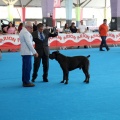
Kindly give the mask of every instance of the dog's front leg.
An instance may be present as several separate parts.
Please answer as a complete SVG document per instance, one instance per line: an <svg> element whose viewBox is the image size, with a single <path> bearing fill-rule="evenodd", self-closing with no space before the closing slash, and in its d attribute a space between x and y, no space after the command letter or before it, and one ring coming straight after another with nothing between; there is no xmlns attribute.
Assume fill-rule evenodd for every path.
<svg viewBox="0 0 120 120"><path fill-rule="evenodd" d="M65 79L65 71L63 69L63 81L62 79L61 83L64 83Z"/></svg>
<svg viewBox="0 0 120 120"><path fill-rule="evenodd" d="M62 79L61 83L64 83L65 79L66 80L65 84L68 84L68 74L69 74L68 70L63 70L63 81Z"/></svg>
<svg viewBox="0 0 120 120"><path fill-rule="evenodd" d="M68 77L69 73L70 72L66 71L65 76L66 81L65 84L68 84Z"/></svg>
<svg viewBox="0 0 120 120"><path fill-rule="evenodd" d="M64 75L64 80L66 80L65 84L68 84L68 76L69 72L66 68L63 73Z"/></svg>

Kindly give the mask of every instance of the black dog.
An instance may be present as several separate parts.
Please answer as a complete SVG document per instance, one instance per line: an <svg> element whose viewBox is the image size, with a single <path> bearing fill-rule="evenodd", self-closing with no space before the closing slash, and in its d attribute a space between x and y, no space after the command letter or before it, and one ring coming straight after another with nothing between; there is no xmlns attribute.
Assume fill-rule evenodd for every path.
<svg viewBox="0 0 120 120"><path fill-rule="evenodd" d="M62 55L64 54L59 53L59 51L54 51L56 52L51 52L53 53L48 56L50 57L48 58L57 60L61 67L63 71L63 81L62 79L61 83L65 83L63 82L66 80L65 84L68 84L68 77L69 71L71 71L77 68L81 69L81 67L85 75L85 78L84 82L89 83L89 80L90 76L88 71L89 69L89 62L88 58L91 56L89 54L87 57L83 56L79 56L69 57Z"/></svg>

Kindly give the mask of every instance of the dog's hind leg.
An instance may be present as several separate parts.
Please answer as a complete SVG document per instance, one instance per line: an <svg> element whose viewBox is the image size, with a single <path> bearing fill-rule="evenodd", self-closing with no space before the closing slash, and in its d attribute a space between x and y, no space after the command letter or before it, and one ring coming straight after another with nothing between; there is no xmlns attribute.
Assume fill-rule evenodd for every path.
<svg viewBox="0 0 120 120"><path fill-rule="evenodd" d="M89 83L89 80L90 76L88 72L88 69L84 68L82 68L83 71L85 75L85 78L84 82Z"/></svg>

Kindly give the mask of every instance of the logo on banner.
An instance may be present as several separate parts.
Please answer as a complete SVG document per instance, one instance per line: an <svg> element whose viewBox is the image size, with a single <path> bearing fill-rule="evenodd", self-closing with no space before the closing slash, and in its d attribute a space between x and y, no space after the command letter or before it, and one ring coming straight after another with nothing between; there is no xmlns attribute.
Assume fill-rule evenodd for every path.
<svg viewBox="0 0 120 120"><path fill-rule="evenodd" d="M56 8L60 8L60 0L54 0L54 7Z"/></svg>
<svg viewBox="0 0 120 120"><path fill-rule="evenodd" d="M79 34L81 35L77 36L77 39L82 39L80 38L84 39L83 38L89 39L91 37L89 35L85 34Z"/></svg>
<svg viewBox="0 0 120 120"><path fill-rule="evenodd" d="M0 45L6 43L10 42L11 43L15 45L19 45L20 44L20 40L18 35L1 35L0 38Z"/></svg>
<svg viewBox="0 0 120 120"><path fill-rule="evenodd" d="M64 40L69 39L76 40L76 36L75 36L71 34L64 36Z"/></svg>

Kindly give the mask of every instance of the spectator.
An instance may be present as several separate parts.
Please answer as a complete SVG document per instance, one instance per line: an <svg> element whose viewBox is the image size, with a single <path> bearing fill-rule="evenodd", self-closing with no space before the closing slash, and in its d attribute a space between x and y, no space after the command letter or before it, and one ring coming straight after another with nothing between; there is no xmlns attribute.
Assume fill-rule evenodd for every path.
<svg viewBox="0 0 120 120"><path fill-rule="evenodd" d="M71 33L71 31L67 22L63 28L63 33Z"/></svg>
<svg viewBox="0 0 120 120"><path fill-rule="evenodd" d="M88 26L86 31L87 33L91 32L90 28Z"/></svg>
<svg viewBox="0 0 120 120"><path fill-rule="evenodd" d="M9 22L9 25L8 26L3 28L6 33L11 34L15 34L17 29L16 28L14 24L11 23L13 22Z"/></svg>
<svg viewBox="0 0 120 120"><path fill-rule="evenodd" d="M83 19L82 21L81 19L80 24L78 28L78 32L81 33L85 33L87 31L87 27L83 24Z"/></svg>
<svg viewBox="0 0 120 120"><path fill-rule="evenodd" d="M23 23L20 23L18 27L18 31L20 34L21 29L22 31Z"/></svg>
<svg viewBox="0 0 120 120"><path fill-rule="evenodd" d="M37 29L37 20L35 20L35 22L33 24L33 31L36 31Z"/></svg>
<svg viewBox="0 0 120 120"><path fill-rule="evenodd" d="M3 20L1 20L1 22L2 26L1 24L2 32L5 33L7 32L3 29L8 26L8 24L4 24Z"/></svg>
<svg viewBox="0 0 120 120"><path fill-rule="evenodd" d="M72 33L76 33L77 31L77 29L74 22L72 22L70 28L70 29Z"/></svg>

